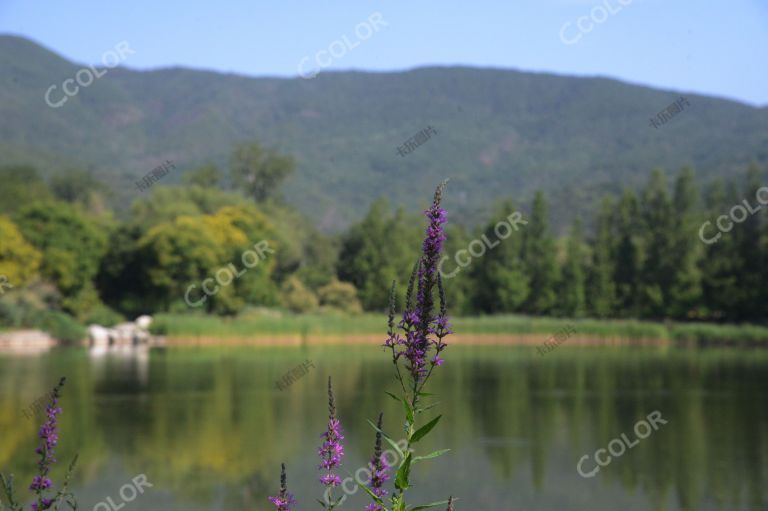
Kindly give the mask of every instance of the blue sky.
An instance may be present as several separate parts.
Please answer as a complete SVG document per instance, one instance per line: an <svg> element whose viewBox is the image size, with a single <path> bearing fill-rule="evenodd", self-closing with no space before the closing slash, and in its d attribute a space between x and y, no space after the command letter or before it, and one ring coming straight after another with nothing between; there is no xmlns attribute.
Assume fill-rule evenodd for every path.
<svg viewBox="0 0 768 511"><path fill-rule="evenodd" d="M383 1L295 0L182 0L111 2L84 0L45 3L26 0L0 0L0 32L26 36L76 62L99 63L102 54L124 39L136 51L123 64L132 69L147 69L180 66L257 76L297 76L299 62L307 55L312 63L316 54L344 36L356 46L331 62L327 70L399 70L428 65L465 65L551 72L562 74L607 76L656 87L709 94L763 106L768 104L768 0L463 0L389 0ZM388 25L363 42L355 36L355 27L377 11ZM588 33L581 33L576 22L599 5L609 4L592 12L603 22L581 21ZM571 41L582 35L575 44L563 44L560 33L568 21L563 37Z"/></svg>

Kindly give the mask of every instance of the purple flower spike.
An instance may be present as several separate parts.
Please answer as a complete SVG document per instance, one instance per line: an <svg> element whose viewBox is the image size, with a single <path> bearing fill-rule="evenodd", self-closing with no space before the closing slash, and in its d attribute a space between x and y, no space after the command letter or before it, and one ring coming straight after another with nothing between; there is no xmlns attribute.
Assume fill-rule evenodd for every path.
<svg viewBox="0 0 768 511"><path fill-rule="evenodd" d="M44 497L44 492L52 487L52 482L47 476L52 465L56 463L55 450L59 438L58 434L57 417L63 410L57 406L61 391L66 379L62 377L51 393L51 400L46 409L47 420L39 429L38 435L41 440L40 445L35 451L40 457L38 464L38 475L34 476L30 488L37 496L36 501L30 507L35 511L42 511L50 508L55 500Z"/></svg>
<svg viewBox="0 0 768 511"><path fill-rule="evenodd" d="M395 363L403 354L408 361L406 366L417 386L424 383L433 369L443 364L444 360L439 355L447 346L443 339L451 332L446 310L446 299L438 266L446 237L444 227L447 220L447 213L440 205L445 185L443 182L436 190L432 206L424 212L429 221L423 246L423 253L409 280L406 305L399 327L404 331L404 337L394 333L391 319L389 336L384 345L392 349ZM435 313L434 292L437 287L440 301L439 313ZM416 303L411 302L414 285L416 289ZM392 317L394 307L391 301L390 306L390 317Z"/></svg>
<svg viewBox="0 0 768 511"><path fill-rule="evenodd" d="M332 472L336 468L340 465L344 453L344 449L341 442L344 438L342 431L340 422L336 416L336 410L331 378L329 376L328 385L329 420L326 432L322 434L324 441L318 451L321 461L320 468L327 472L320 479L322 484L328 487L340 486L341 482L341 478Z"/></svg>
<svg viewBox="0 0 768 511"><path fill-rule="evenodd" d="M287 481L285 468L285 464L281 464L281 479L280 492L278 496L272 496L268 497L269 501L277 507L277 511L290 511L291 507L296 503L295 499L292 494L288 493L287 488Z"/></svg>
<svg viewBox="0 0 768 511"><path fill-rule="evenodd" d="M378 420L374 454L370 461L369 468L372 474L371 480L369 484L369 488L373 494L382 499L387 495L387 491L383 487L384 483L390 479L388 472L390 467L382 453L382 435L381 431L383 423L383 413L380 413ZM382 511L383 507L375 501L366 506L367 511Z"/></svg>

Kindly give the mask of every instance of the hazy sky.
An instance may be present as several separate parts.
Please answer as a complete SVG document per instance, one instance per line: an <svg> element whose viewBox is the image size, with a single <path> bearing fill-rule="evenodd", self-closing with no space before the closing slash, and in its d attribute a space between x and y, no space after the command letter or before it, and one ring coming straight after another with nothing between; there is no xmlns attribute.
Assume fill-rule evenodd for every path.
<svg viewBox="0 0 768 511"><path fill-rule="evenodd" d="M611 76L635 83L727 97L758 105L768 105L768 0L387 0L383 1L295 0L169 0L110 2L83 0L44 2L37 0L0 0L0 32L26 36L76 62L99 63L102 54L124 39L136 52L123 63L129 68L140 69L181 66L259 76L296 76L303 57L307 73L315 66L316 54L344 36L354 48L333 47L338 58L322 53L319 60L331 70L400 70L427 65L464 65L546 71L564 74ZM364 41L355 34L355 27L377 11L387 24ZM358 33L368 35L365 26Z"/></svg>

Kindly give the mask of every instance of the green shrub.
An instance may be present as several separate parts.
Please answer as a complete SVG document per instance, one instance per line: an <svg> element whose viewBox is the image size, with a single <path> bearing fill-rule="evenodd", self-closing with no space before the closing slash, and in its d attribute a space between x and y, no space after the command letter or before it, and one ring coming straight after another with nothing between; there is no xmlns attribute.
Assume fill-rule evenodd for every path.
<svg viewBox="0 0 768 511"><path fill-rule="evenodd" d="M362 313L362 307L357 295L357 291L353 284L346 282L342 282L334 280L329 283L318 290L318 296L321 305L331 307L352 314L358 314Z"/></svg>
<svg viewBox="0 0 768 511"><path fill-rule="evenodd" d="M125 317L103 304L99 304L87 313L84 318L84 322L87 324L96 324L107 327L111 327L117 324L125 321Z"/></svg>
<svg viewBox="0 0 768 511"><path fill-rule="evenodd" d="M167 317L159 316L161 317L155 316L152 322L149 327L150 334L155 335L167 335L169 330L169 321Z"/></svg>
<svg viewBox="0 0 768 511"><path fill-rule="evenodd" d="M291 277L282 285L282 291L283 305L288 309L294 312L300 313L309 312L315 310L319 305L318 300L314 293L310 290L296 277Z"/></svg>
<svg viewBox="0 0 768 511"><path fill-rule="evenodd" d="M53 337L63 342L70 343L78 343L86 337L86 329L70 316L62 312L54 311L42 313L39 320L35 326L47 332Z"/></svg>
<svg viewBox="0 0 768 511"><path fill-rule="evenodd" d="M13 328L31 327L35 325L41 316L48 310L58 310L60 303L60 296L56 288L49 283L42 281L37 281L27 287L20 288L11 293L7 293L0 302L0 325Z"/></svg>

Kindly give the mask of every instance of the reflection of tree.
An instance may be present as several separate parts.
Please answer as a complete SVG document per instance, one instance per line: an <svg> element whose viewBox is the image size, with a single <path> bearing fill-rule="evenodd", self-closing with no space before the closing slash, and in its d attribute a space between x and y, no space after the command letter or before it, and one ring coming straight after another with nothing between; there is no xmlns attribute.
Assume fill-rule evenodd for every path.
<svg viewBox="0 0 768 511"><path fill-rule="evenodd" d="M768 382L767 355L729 352L668 352L612 350L570 350L565 346L542 357L527 349L455 348L433 384L433 400L442 402L434 412L446 415L433 438L418 448L425 450L447 446L455 450L443 460L424 464L426 478L445 477L466 461L454 457L457 450L483 454L471 463L476 471L488 466L495 483L483 480L483 488L501 488L528 469L540 497L559 492L561 481L587 483L575 474L576 461L624 433L632 440L634 423L658 409L669 423L603 469L593 481L599 487L614 483L628 492L645 495L652 509L696 510L708 505L764 509L768 450L768 403L762 391ZM36 425L21 416L21 409L45 391L50 375L69 375L62 418L61 461L80 451L79 480L95 480L107 460L119 457L131 473L146 473L154 483L196 502L223 502L228 509L256 507L276 483L276 468L284 460L292 466L297 488L320 494L314 476L316 443L326 413L323 381L333 373L338 391L338 403L347 434L347 470L352 471L366 462L373 436L365 420L384 410L386 428L394 438L400 434L401 409L382 392L392 389L391 369L374 348L319 348L309 354L295 349L182 349L151 352L148 384L141 385L132 366L110 365L107 371L97 371L82 352L70 351L19 363L0 358L0 379L5 397L0 402L0 468L12 467L19 480L27 481L33 470ZM317 366L281 393L275 389L275 380L308 358Z"/></svg>

